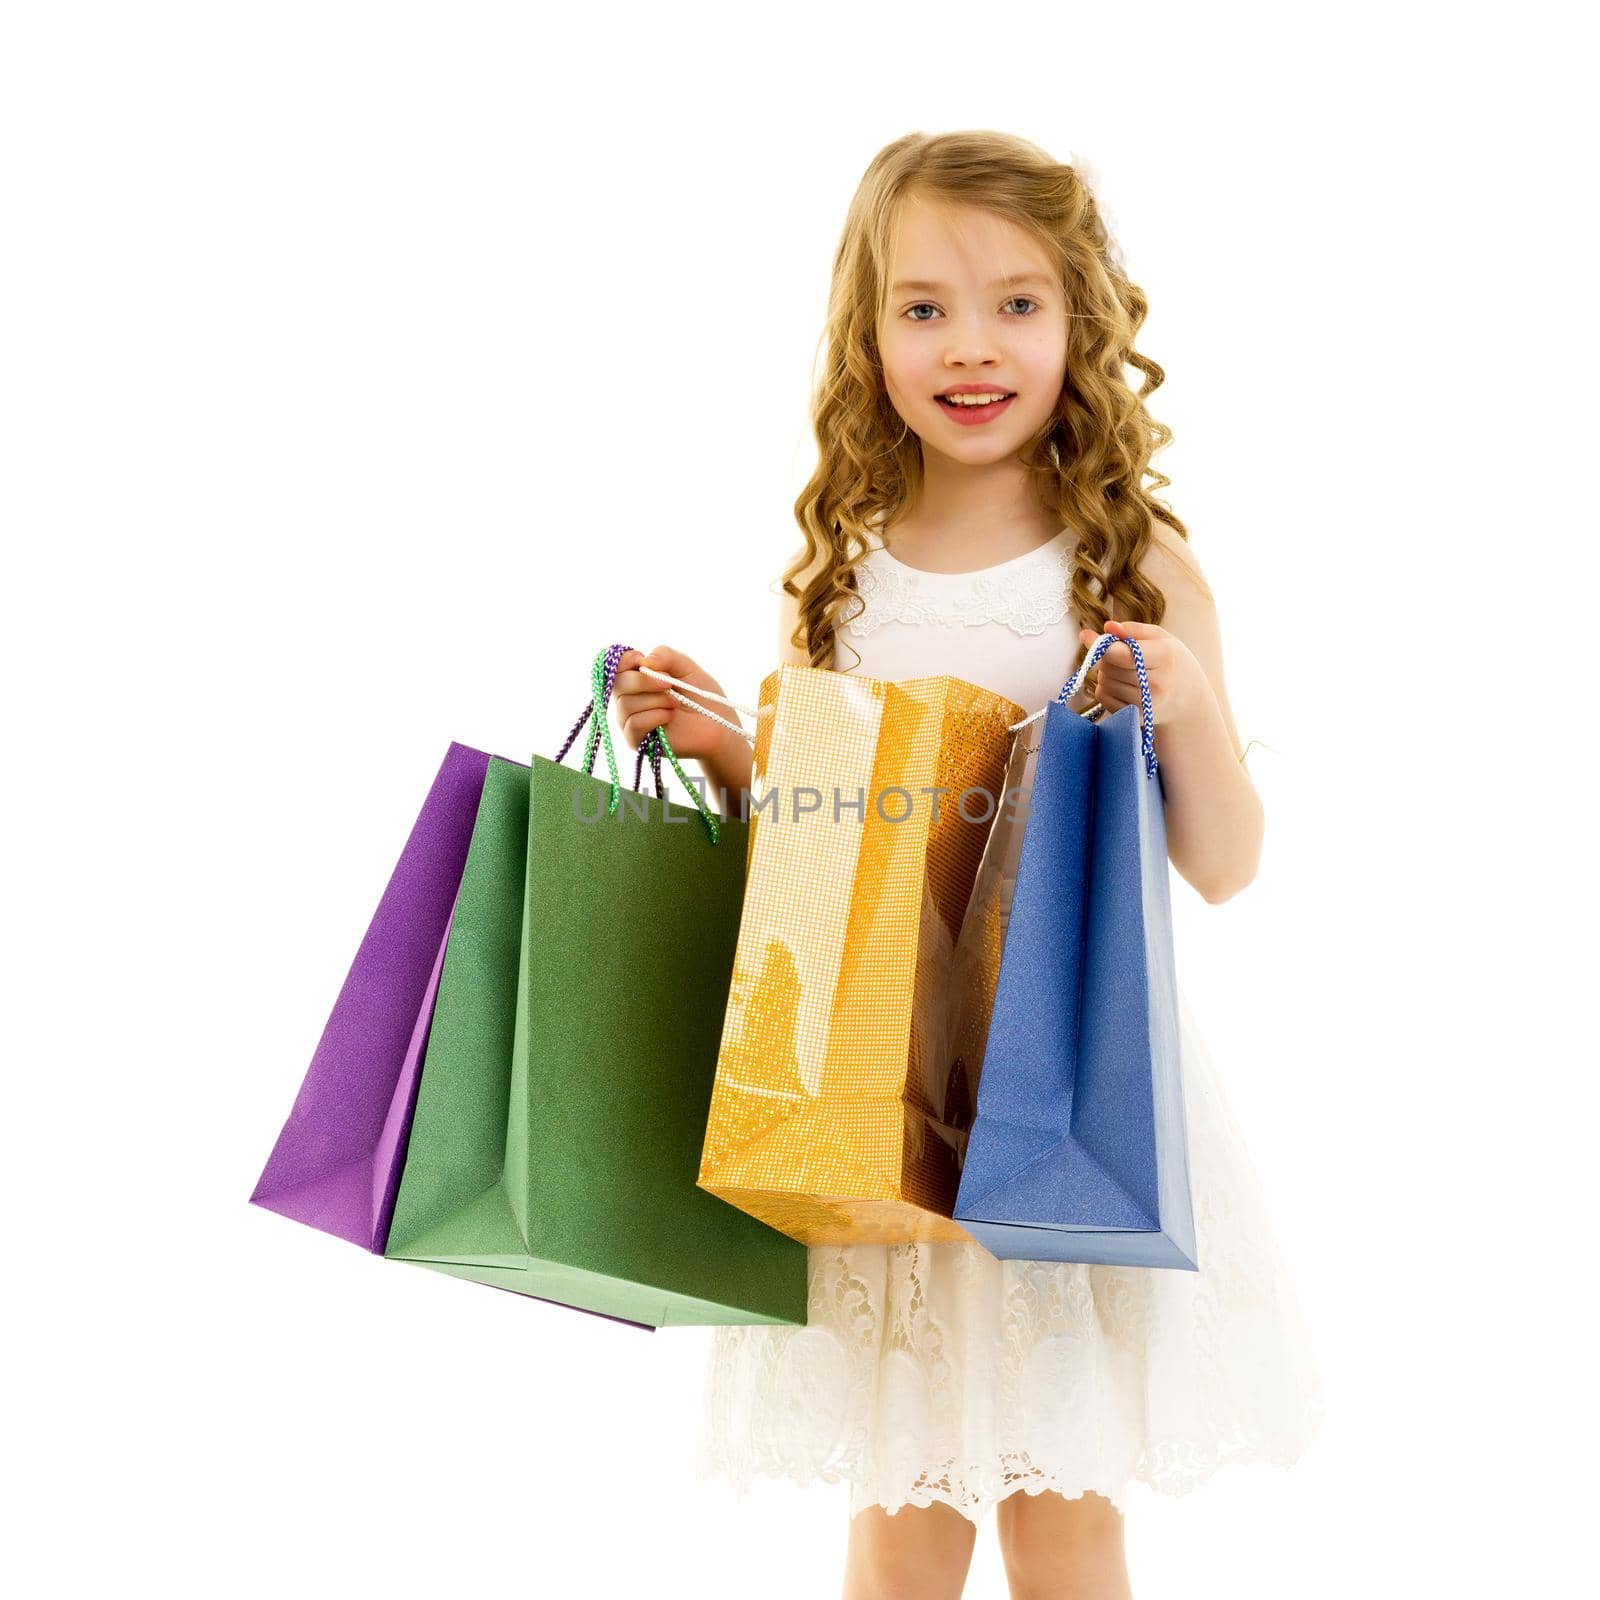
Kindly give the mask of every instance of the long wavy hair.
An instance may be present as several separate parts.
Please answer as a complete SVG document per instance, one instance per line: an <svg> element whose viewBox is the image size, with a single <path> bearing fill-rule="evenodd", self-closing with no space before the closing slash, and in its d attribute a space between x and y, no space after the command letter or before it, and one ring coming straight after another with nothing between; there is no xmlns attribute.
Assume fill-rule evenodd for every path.
<svg viewBox="0 0 1600 1600"><path fill-rule="evenodd" d="M1138 571L1156 517L1187 539L1185 524L1145 486L1164 489L1171 481L1149 464L1172 433L1148 414L1144 400L1164 381L1162 367L1132 347L1149 309L1143 291L1125 276L1092 194L1077 171L1021 138L989 130L904 135L873 157L851 202L834 260L826 324L820 341L826 348L811 408L819 464L793 507L806 547L782 573L782 591L797 599L798 624L790 642L815 667L832 667L840 614L858 590L853 571L869 550L867 527L886 535L913 501L923 479L921 445L892 407L876 342L899 208L911 196L983 209L1012 221L1036 237L1059 270L1068 318L1065 381L1051 419L1022 453L1044 509L1079 536L1068 583L1071 609L1098 633L1109 617L1160 623L1166 596ZM1143 388L1130 388L1124 367L1143 373ZM1081 665L1085 651L1079 644L1068 673ZM816 567L803 590L794 580ZM1096 695L1097 668L1084 687Z"/></svg>

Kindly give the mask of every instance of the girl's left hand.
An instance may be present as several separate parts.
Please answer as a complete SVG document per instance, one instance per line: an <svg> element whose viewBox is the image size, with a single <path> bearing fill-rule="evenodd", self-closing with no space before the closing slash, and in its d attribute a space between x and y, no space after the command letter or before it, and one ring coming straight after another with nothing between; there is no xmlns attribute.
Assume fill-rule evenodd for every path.
<svg viewBox="0 0 1600 1600"><path fill-rule="evenodd" d="M1154 727L1188 722L1212 691L1201 664L1180 638L1154 623L1107 621L1103 630L1124 639L1133 638L1139 643L1151 696ZM1098 661L1099 699L1107 715L1139 700L1140 688L1131 650L1125 646L1110 645ZM1079 641L1087 649L1098 636L1093 629L1081 628Z"/></svg>

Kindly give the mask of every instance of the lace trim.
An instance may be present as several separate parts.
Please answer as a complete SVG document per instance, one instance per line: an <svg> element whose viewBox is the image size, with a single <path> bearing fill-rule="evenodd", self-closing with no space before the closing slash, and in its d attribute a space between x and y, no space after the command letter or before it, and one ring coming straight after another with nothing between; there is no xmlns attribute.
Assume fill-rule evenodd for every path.
<svg viewBox="0 0 1600 1600"><path fill-rule="evenodd" d="M1188 1494L1231 1464L1290 1466L1303 1456L1325 1416L1320 1374L1243 1137L1180 990L1184 1083L1199 1272L997 1260L980 1246L956 1243L811 1247L808 1258L808 1315L805 1327L731 1326L713 1329L697 1463L701 1479L726 1478L741 1499L755 1477L850 1484L851 1509L944 1503L976 1522L1012 1492L1099 1493L1124 1510L1132 1482L1172 1496Z"/></svg>
<svg viewBox="0 0 1600 1600"><path fill-rule="evenodd" d="M716 1328L709 1357L704 1423L692 1463L701 1482L724 1479L741 1502L756 1478L849 1485L850 1510L943 1504L977 1523L1010 1494L1052 1491L1072 1500L1092 1490L1126 1513L1132 1483L1168 1496L1188 1496L1229 1465L1291 1467L1302 1458L1325 1418L1320 1378L1297 1344L1298 1307L1283 1307L1278 1285L1256 1282L1249 1298L1228 1306L1241 1284L1212 1285L1179 1310L1149 1291L1137 1270L1029 1263L1006 1270L997 1326L965 1356L980 1369L964 1373L949 1352L925 1282L934 1249L965 1288L943 1308L955 1332L994 1286L986 1251L958 1244L883 1246L884 1267L862 1274L867 1247L816 1247L812 1250L809 1325L802 1329ZM981 1365L992 1360L993 1399L986 1399ZM990 1448L976 1453L975 1428Z"/></svg>
<svg viewBox="0 0 1600 1600"><path fill-rule="evenodd" d="M1037 635L1068 617L1072 554L1066 541L1060 542L1048 560L1017 562L1015 567L976 573L951 593L922 584L913 570L879 559L877 549L855 568L859 606L843 623L844 632L864 638L886 622L956 627L998 622L1022 636Z"/></svg>

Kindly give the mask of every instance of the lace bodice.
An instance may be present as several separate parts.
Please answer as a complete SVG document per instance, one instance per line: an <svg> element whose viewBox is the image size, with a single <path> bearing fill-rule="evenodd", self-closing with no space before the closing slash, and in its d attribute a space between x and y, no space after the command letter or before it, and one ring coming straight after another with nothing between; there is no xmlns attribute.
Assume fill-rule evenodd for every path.
<svg viewBox="0 0 1600 1600"><path fill-rule="evenodd" d="M855 637L867 637L887 622L967 627L997 621L1021 636L1037 634L1066 615L1069 576L1069 530L1064 528L1047 545L1010 560L967 573L930 572L904 565L879 542L856 570L861 595L847 629Z"/></svg>
<svg viewBox="0 0 1600 1600"><path fill-rule="evenodd" d="M1031 712L1047 704L1070 675L1078 653L1078 619L1069 602L1073 530L1063 527L1050 542L1020 556L970 572L943 574L909 566L891 555L878 534L869 534L869 553L855 569L859 596L847 605L835 648L834 669L893 680L945 672L1004 694Z"/></svg>

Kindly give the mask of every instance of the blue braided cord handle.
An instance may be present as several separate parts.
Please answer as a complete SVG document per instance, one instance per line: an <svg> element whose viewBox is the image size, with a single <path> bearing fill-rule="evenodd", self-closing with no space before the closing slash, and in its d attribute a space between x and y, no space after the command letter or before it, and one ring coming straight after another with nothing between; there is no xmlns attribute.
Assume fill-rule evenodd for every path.
<svg viewBox="0 0 1600 1600"><path fill-rule="evenodd" d="M632 647L622 644L615 644L596 654L591 670L591 700L573 726L555 759L561 761L585 723L593 719L584 770L590 772L600 740L603 736L611 782L607 815L615 815L619 807L620 779L606 709L613 686L619 661ZM720 830L717 819L707 808L685 773L662 728L658 725L640 745L633 786L637 790L647 749L650 755L659 798L665 801L660 762L664 753L700 812L713 844L719 842Z"/></svg>
<svg viewBox="0 0 1600 1600"><path fill-rule="evenodd" d="M1136 640L1103 632L1096 640L1080 667L1059 691L1055 703L1066 705L1077 691L1085 675L1114 644L1121 643L1130 647L1140 686L1141 746L1145 759L1147 777L1155 775L1158 768L1153 739L1153 704L1141 648Z"/></svg>

